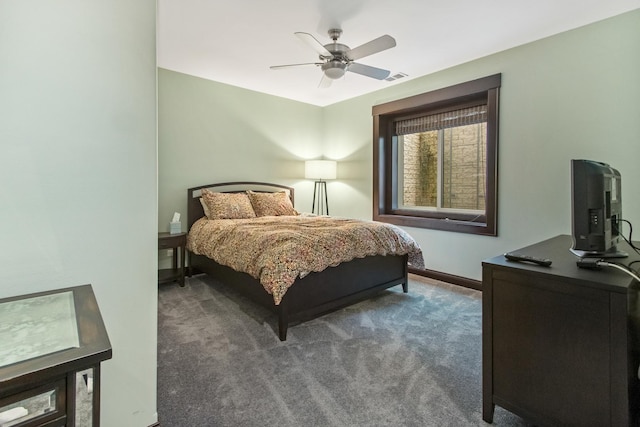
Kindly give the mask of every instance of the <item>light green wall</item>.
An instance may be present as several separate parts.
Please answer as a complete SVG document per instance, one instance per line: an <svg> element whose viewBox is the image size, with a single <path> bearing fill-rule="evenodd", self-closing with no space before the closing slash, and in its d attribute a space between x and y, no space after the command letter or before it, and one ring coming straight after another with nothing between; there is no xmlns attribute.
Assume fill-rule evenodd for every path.
<svg viewBox="0 0 640 427"><path fill-rule="evenodd" d="M156 395L157 225L155 0L101 0L15 1L0 0L0 188L2 236L0 248L0 297L92 283L111 341L114 357L102 364L102 426L149 426L156 421Z"/></svg>
<svg viewBox="0 0 640 427"><path fill-rule="evenodd" d="M325 133L325 150L330 157L346 150L361 154L348 160L362 178L345 189L337 203L346 208L349 200L367 195L367 204L352 207L351 215L370 218L372 206L370 194L372 190L371 106L497 73L502 73L500 109L498 238L412 228L406 229L423 247L427 268L480 280L482 260L559 234L570 234L570 159L585 158L607 162L621 171L623 178L623 213L632 223L640 224L640 194L635 186L640 180L640 78L640 9L626 14L413 80L366 96L326 107L325 120L333 125Z"/></svg>
<svg viewBox="0 0 640 427"><path fill-rule="evenodd" d="M372 106L497 73L502 73L499 156L499 237L488 237L413 228L406 229L420 242L425 254L427 268L479 280L483 259L559 234L570 234L570 158L585 158L604 161L619 169L623 176L623 206L625 217L640 225L640 198L633 185L640 180L640 102L640 78L640 10L636 11L386 88L380 91L320 109L162 70L160 74L160 230L173 210L184 208L183 195L187 186L235 178L269 180L297 185L298 209L309 210L312 186L296 179L303 171L296 161L307 153L339 160L338 180L328 183L331 214L368 219L372 217ZM274 114L274 105L285 106L298 114L302 125L289 121L300 137L292 139L280 115ZM221 125L246 121L248 129L220 130ZM251 157L240 161L238 145ZM276 141L287 141L287 155ZM192 167L188 162L203 154ZM274 175L274 169L288 172ZM165 180L176 179L169 186Z"/></svg>
<svg viewBox="0 0 640 427"><path fill-rule="evenodd" d="M182 225L186 231L186 210L187 188L216 182L243 181L275 182L293 186L296 190L296 208L310 211L312 183L305 181L303 159L322 158L322 108L201 79L159 68L159 228L166 231L174 211L179 211L185 218Z"/></svg>

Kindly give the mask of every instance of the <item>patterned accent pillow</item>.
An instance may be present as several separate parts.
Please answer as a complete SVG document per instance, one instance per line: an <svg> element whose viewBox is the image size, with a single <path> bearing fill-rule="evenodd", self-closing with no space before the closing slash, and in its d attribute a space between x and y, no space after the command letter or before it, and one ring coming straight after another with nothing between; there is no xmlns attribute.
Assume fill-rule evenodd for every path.
<svg viewBox="0 0 640 427"><path fill-rule="evenodd" d="M206 205L208 209L204 209L208 219L237 219L252 218L257 217L247 194L243 193L221 193L213 192L203 188L201 195L202 199Z"/></svg>
<svg viewBox="0 0 640 427"><path fill-rule="evenodd" d="M257 217L266 216L275 216L298 215L298 213L293 206L288 191L283 191L268 193L263 193L248 191L247 192L255 213Z"/></svg>

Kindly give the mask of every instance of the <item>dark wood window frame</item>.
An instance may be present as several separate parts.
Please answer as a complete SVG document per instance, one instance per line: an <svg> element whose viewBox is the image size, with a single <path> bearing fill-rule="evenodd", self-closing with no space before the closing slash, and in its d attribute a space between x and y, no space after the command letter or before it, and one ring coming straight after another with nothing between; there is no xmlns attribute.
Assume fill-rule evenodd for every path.
<svg viewBox="0 0 640 427"><path fill-rule="evenodd" d="M373 106L373 135L374 147L373 158L374 162L373 181L373 220L405 226L443 230L493 236L497 236L497 199L498 193L497 180L499 95L501 80L501 73L383 104ZM448 213L406 209L398 209L398 194L397 139L394 128L394 122L411 116L427 115L440 111L450 110L485 102L487 106L487 144L486 163L487 171L486 182L485 215L479 216L452 215Z"/></svg>

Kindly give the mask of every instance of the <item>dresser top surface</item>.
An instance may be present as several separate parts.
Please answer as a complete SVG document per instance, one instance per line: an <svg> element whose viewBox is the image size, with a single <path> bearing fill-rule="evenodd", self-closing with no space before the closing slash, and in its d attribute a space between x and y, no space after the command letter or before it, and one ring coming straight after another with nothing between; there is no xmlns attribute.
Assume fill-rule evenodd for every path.
<svg viewBox="0 0 640 427"><path fill-rule="evenodd" d="M568 235L559 235L532 245L517 249L512 251L520 254L549 259L553 262L549 268L526 262L509 261L502 254L483 261L483 267L493 267L509 269L517 269L524 272L542 275L563 280L568 279L587 286L605 289L611 291L627 293L630 288L640 288L640 283L627 274L615 268L605 267L598 270L591 270L578 267L577 262L580 258L571 252L572 242L572 237ZM630 255L625 258L607 259L608 262L629 266L637 270L640 266L640 255L633 250L626 242L622 242L618 247Z"/></svg>

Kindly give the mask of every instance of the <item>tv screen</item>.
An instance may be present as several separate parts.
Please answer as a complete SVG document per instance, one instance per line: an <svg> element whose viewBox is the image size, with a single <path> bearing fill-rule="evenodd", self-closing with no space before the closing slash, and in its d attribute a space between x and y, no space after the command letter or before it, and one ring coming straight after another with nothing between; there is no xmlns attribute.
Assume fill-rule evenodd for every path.
<svg viewBox="0 0 640 427"><path fill-rule="evenodd" d="M619 172L605 163L589 160L579 160L573 159L571 163L572 222L573 252L579 256L610 257L626 257L626 253L617 250L617 246L620 240L622 211L621 176Z"/></svg>

